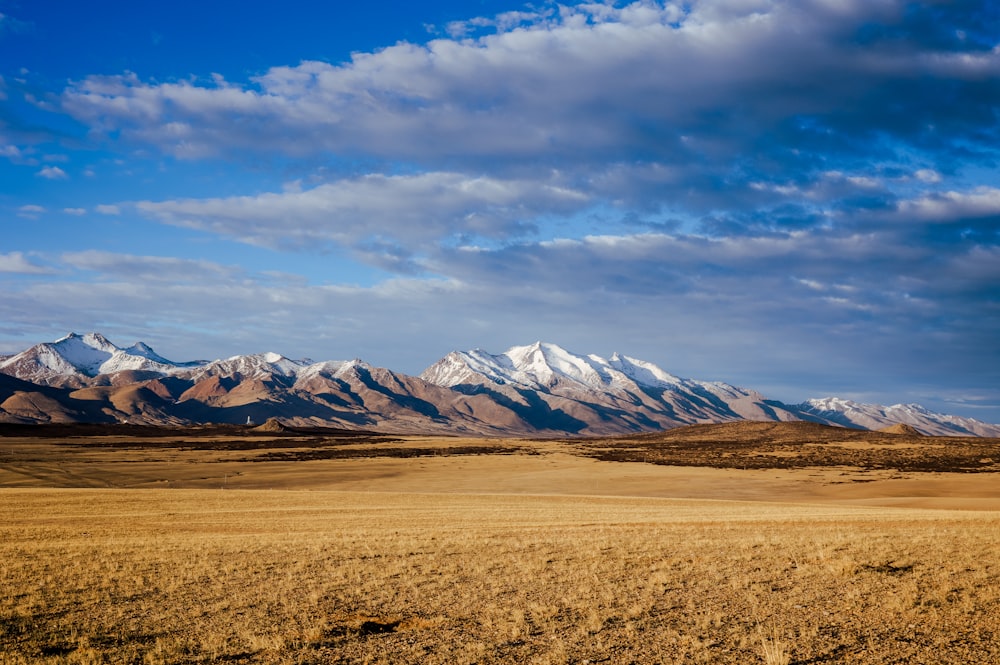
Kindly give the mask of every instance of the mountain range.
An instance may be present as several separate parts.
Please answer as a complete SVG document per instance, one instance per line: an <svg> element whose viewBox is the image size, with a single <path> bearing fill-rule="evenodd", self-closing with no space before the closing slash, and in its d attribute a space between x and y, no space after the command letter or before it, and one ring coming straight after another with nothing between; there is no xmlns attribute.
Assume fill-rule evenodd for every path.
<svg viewBox="0 0 1000 665"><path fill-rule="evenodd" d="M415 377L370 365L361 360L329 361L293 360L276 353L233 356L227 359L172 362L141 342L121 348L98 333L70 334L54 342L38 344L16 355L0 356L0 422L25 423L68 422L123 422L164 425L261 422L274 416L289 425L341 427L391 432L553 436L596 436L661 430L688 424L744 420L767 421L807 421L864 429L880 429L904 423L927 435L1000 436L1000 426L962 417L934 413L918 405L870 406L835 397L790 404L764 398L759 392L723 383L675 377L654 364L615 353L610 358L572 353L554 344L539 342L494 355L481 350L452 352Z"/></svg>

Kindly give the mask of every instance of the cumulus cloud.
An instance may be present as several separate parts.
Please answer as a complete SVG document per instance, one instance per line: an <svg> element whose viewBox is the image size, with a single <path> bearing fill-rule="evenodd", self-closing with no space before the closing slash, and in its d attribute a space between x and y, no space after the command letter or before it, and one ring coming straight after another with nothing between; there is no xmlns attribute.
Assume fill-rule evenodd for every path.
<svg viewBox="0 0 1000 665"><path fill-rule="evenodd" d="M38 176L52 180L67 179L69 176L64 170L57 166L45 166L37 174Z"/></svg>
<svg viewBox="0 0 1000 665"><path fill-rule="evenodd" d="M108 204L100 204L95 206L94 210L98 213L104 215L108 215L115 216L120 215L120 208L118 205Z"/></svg>
<svg viewBox="0 0 1000 665"><path fill-rule="evenodd" d="M22 252L11 252L4 254L0 254L0 273L37 274L43 274L50 273L51 269L37 264L33 262Z"/></svg>
<svg viewBox="0 0 1000 665"><path fill-rule="evenodd" d="M726 235L827 224L843 210L891 209L913 196L912 187L934 187L959 163L992 163L997 158L1000 55L989 35L1000 31L1000 16L977 13L966 4L910 7L894 0L876 3L766 0L762 2L579 4L477 18L450 27L455 36L417 44L403 42L338 63L312 61L272 68L245 84L217 76L154 83L134 73L92 76L72 83L62 94L63 109L95 129L187 159L263 154L392 162L417 175L360 174L300 193L140 203L145 214L270 246L301 246L318 240L369 246L371 255L391 259L413 251L406 242L464 236L517 237L538 214L580 212L584 201L542 190L548 186L584 194L591 205L618 208L625 215L700 225L703 234ZM525 190L527 182L539 182L522 207L458 188L461 181ZM359 228L378 218L369 238ZM295 213L303 221L279 233Z"/></svg>
<svg viewBox="0 0 1000 665"><path fill-rule="evenodd" d="M74 83L63 95L64 108L89 124L158 146L183 157L239 150L370 154L433 163L457 157L476 164L495 159L601 160L640 154L665 163L729 168L734 159L764 157L804 166L818 150L862 157L879 149L892 153L885 137L916 146L974 140L984 146L983 125L996 138L994 110L1000 96L994 83L1000 68L1000 56L991 43L975 39L929 40L921 12L908 12L896 2L835 4L819 2L699 3L687 8L675 3L636 3L623 7L592 4L564 7L556 15L520 14L493 18L496 32L471 39L436 39L422 45L402 43L337 64L309 61L293 67L274 67L247 86L222 80L152 83L131 74L91 77ZM952 29L977 27L970 35L989 31L977 22L995 20L963 6L936 8L933 19Z"/></svg>

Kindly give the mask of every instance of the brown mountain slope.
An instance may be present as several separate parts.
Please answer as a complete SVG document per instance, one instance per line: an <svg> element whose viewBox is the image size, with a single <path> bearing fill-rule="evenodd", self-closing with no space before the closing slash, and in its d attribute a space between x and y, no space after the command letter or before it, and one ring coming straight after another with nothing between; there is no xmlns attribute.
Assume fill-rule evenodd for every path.
<svg viewBox="0 0 1000 665"><path fill-rule="evenodd" d="M94 422L107 422L113 419L102 411L100 402L90 402L73 399L68 391L60 388L41 386L6 375L0 374L0 422L21 423L37 423L56 422L61 423L89 421Z"/></svg>

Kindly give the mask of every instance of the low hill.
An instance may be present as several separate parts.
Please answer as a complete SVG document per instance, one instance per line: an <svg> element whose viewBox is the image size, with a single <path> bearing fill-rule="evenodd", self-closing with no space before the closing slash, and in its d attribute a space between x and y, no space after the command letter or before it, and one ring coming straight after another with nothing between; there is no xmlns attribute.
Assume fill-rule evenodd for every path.
<svg viewBox="0 0 1000 665"><path fill-rule="evenodd" d="M611 461L641 462L679 466L697 466L740 469L783 469L838 466L868 469L894 469L899 471L976 473L1000 471L1000 439L979 437L931 437L899 428L893 433L851 429L806 422L773 423L761 422L737 422L688 426L664 432L602 439L574 440L594 458Z"/></svg>

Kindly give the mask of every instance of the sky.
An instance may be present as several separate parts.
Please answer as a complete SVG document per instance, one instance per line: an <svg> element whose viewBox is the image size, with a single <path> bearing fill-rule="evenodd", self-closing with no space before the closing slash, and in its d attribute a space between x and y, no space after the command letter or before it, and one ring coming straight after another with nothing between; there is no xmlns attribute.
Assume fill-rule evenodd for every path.
<svg viewBox="0 0 1000 665"><path fill-rule="evenodd" d="M789 403L827 395L880 404L918 403L934 410L1000 423L1000 2L871 0L731 0L564 4L497 0L422 2L68 2L64 0L0 0L0 354L75 332L99 331L122 347L141 340L176 362L272 351L294 358L351 359L415 375L450 351L481 348L494 353L542 339L581 354L624 353L684 377L731 382Z"/></svg>

